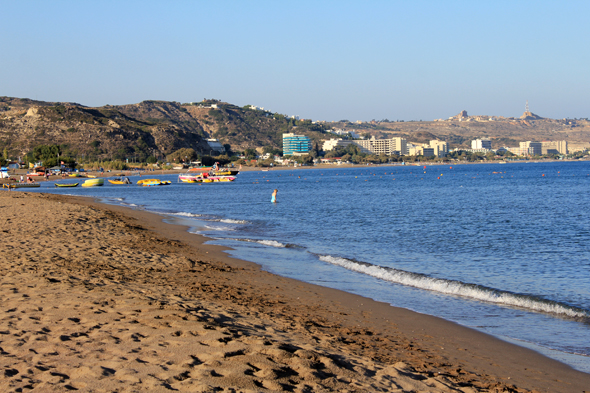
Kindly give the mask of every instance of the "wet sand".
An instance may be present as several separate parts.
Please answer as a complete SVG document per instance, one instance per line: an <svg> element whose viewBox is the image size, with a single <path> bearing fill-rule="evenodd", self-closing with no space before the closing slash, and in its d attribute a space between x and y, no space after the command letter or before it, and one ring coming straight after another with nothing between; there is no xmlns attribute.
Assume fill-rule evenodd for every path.
<svg viewBox="0 0 590 393"><path fill-rule="evenodd" d="M447 321L390 306L369 299L272 275L260 270L257 265L228 257L221 247L204 244L205 238L186 232L186 228L163 223L159 215L112 206L99 205L86 198L0 190L0 391L132 391L253 392L278 391L305 392L526 392L590 392L590 376L536 353Z"/></svg>

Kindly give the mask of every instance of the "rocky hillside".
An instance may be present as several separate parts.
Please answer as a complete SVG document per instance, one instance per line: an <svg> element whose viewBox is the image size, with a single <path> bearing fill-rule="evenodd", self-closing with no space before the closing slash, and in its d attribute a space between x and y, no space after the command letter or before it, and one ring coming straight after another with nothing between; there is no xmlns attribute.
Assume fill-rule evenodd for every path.
<svg viewBox="0 0 590 393"><path fill-rule="evenodd" d="M586 119L554 119L542 118L536 115L525 113L522 118L509 118L485 116L465 116L459 119L459 115L448 120L436 121L423 121L401 122L377 121L359 124L347 122L329 123L328 127L338 129L353 130L361 135L367 133L374 135L378 138L403 137L410 141L423 143L433 139L447 140L452 148L461 147L470 147L471 140L477 138L488 138L492 140L492 148L498 148L503 146L516 147L520 141L549 141L566 140L571 147L590 145L590 122Z"/></svg>
<svg viewBox="0 0 590 393"><path fill-rule="evenodd" d="M21 156L39 145L59 144L65 154L75 157L94 159L123 159L128 158L145 159L150 156L159 157L183 147L191 147L201 151L208 151L209 147L203 139L205 135L196 122L181 116L184 112L179 104L163 102L148 102L120 107L110 106L91 108L73 103L52 103L35 101L24 99L1 97L0 102L0 149L6 148L11 157ZM140 113L155 113L144 117L134 116L134 110ZM170 114L169 118L162 118L158 113Z"/></svg>
<svg viewBox="0 0 590 393"><path fill-rule="evenodd" d="M211 153L206 138L217 138L224 144L230 144L233 151L267 146L282 148L282 132L301 131L318 140L322 139L322 128L307 122L297 122L280 115L244 108L216 101L182 105L176 102L146 101L136 104L92 108L73 103L55 103L16 98L0 97L0 151L6 149L10 157L22 156L38 145L59 144L64 153L73 157L91 159L135 159L143 161L150 156L160 158L180 148L192 148L203 155Z"/></svg>
<svg viewBox="0 0 590 393"><path fill-rule="evenodd" d="M231 104L214 101L210 101L192 105L183 106L191 116L201 124L205 132L212 137L218 139L223 143L232 145L232 149L259 148L267 146L282 149L282 134L292 132L305 135L311 138L314 143L318 143L329 138L325 131L325 126L313 124L310 120L297 120L285 117L284 115L253 109L248 106L243 108Z"/></svg>

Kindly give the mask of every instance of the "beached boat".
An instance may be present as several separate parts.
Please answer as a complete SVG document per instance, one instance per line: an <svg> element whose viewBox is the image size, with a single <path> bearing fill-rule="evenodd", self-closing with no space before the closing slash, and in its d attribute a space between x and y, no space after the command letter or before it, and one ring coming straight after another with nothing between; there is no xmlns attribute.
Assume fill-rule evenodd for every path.
<svg viewBox="0 0 590 393"><path fill-rule="evenodd" d="M82 187L88 187L103 186L104 184L104 179L100 179L96 178L97 179L90 179L85 181L82 185Z"/></svg>
<svg viewBox="0 0 590 393"><path fill-rule="evenodd" d="M4 184L3 183L3 188L7 188L11 189L18 188L35 188L40 187L40 184L36 183L15 183L11 184L8 183Z"/></svg>
<svg viewBox="0 0 590 393"><path fill-rule="evenodd" d="M55 187L76 187L80 184L79 183L63 184L55 183Z"/></svg>

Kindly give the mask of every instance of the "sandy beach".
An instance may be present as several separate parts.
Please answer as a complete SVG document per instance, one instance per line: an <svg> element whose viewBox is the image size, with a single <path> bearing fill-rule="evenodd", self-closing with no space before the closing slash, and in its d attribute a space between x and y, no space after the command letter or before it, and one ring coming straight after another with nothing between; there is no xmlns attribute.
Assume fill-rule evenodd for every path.
<svg viewBox="0 0 590 393"><path fill-rule="evenodd" d="M205 238L189 233L181 226L165 224L157 214L94 203L92 199L2 190L0 194L0 367L0 391L12 392L23 391L55 392L76 390L99 392L171 391L216 392L590 392L590 376L537 353L438 318L427 316L347 293L276 276L260 270L255 264L230 258L221 247L204 244Z"/></svg>

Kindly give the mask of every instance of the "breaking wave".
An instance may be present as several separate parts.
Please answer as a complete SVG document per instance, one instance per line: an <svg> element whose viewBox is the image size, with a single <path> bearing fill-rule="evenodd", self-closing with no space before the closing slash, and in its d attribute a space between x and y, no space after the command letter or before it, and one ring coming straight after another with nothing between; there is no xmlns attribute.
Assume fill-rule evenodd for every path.
<svg viewBox="0 0 590 393"><path fill-rule="evenodd" d="M299 248L299 246L292 244L286 243L288 244L281 243L277 241L273 240L257 240L253 239L237 238L233 238L227 240L231 240L245 242L256 243L267 246L278 248Z"/></svg>
<svg viewBox="0 0 590 393"><path fill-rule="evenodd" d="M200 217L203 215L193 213L183 212L176 212L174 213L168 213L168 214L176 216L189 217Z"/></svg>
<svg viewBox="0 0 590 393"><path fill-rule="evenodd" d="M574 318L590 318L588 311L561 303L532 296L512 293L474 284L464 283L460 281L435 278L422 274L405 271L327 255L319 255L319 260L335 265L343 267L349 270L361 273L390 282L450 295L460 296L471 299L503 305L518 307L538 312L562 315Z"/></svg>
<svg viewBox="0 0 590 393"><path fill-rule="evenodd" d="M203 228L207 230L222 231L234 231L235 229L235 228L227 226L222 226L208 225L204 225Z"/></svg>
<svg viewBox="0 0 590 393"><path fill-rule="evenodd" d="M237 224L248 224L249 222L244 220L226 219L210 219L206 221L211 221L224 223Z"/></svg>

